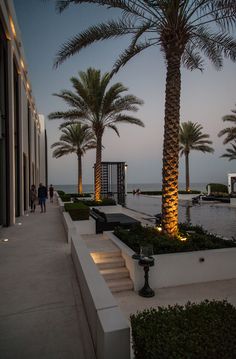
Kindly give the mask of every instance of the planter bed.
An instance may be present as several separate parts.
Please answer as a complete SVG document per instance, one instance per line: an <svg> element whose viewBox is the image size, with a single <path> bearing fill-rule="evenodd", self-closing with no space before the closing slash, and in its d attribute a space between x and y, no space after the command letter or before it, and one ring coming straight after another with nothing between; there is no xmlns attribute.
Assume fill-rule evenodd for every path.
<svg viewBox="0 0 236 359"><path fill-rule="evenodd" d="M218 238L212 235L204 242L204 236L205 230L199 241L195 238L191 246L188 241L168 240L173 242L169 243L165 237L162 241L162 247L158 243L154 249L155 266L151 268L149 273L150 277L150 284L153 289L203 282L236 278L236 245L235 241L229 241ZM109 233L110 240L111 238L121 250L131 277L134 283L135 290L139 290L143 284L143 269L138 265L138 261L132 259L132 255L139 250L140 245L150 244L145 238L142 231L142 240L138 240L138 236L136 232L136 240L129 235L129 241L121 241L115 234L129 232L122 229L116 229L115 233ZM209 238L215 239L214 247ZM155 242L153 238L151 245ZM205 248L207 243L208 249ZM131 246L129 242L133 242ZM159 252L156 251L157 247Z"/></svg>

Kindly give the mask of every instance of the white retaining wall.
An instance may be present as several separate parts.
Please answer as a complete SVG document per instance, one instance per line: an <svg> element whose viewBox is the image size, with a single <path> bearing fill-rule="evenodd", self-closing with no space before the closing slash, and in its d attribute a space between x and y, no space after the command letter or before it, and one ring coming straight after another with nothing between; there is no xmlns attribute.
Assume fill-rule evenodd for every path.
<svg viewBox="0 0 236 359"><path fill-rule="evenodd" d="M130 359L130 330L128 321L124 316L107 286L106 282L100 274L98 269L91 256L85 243L81 238L68 213L62 212L64 224L67 228L68 240L71 244L71 253L80 286L82 296L93 341L97 359ZM78 221L81 222L89 222L87 221Z"/></svg>
<svg viewBox="0 0 236 359"><path fill-rule="evenodd" d="M196 283L236 278L236 248L225 248L223 249L219 249L179 253L174 253L158 255L154 255L155 261L154 267L151 267L149 272L150 286L154 289ZM121 250L131 277L134 283L134 289L139 290L144 285L144 270L138 265L138 261L131 258L134 252L109 231L109 238L114 241Z"/></svg>

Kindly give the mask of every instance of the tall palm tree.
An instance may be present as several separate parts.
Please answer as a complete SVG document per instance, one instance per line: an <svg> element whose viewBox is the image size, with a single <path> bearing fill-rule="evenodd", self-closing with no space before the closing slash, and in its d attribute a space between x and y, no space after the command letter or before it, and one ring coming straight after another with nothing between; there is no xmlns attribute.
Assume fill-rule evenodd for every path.
<svg viewBox="0 0 236 359"><path fill-rule="evenodd" d="M223 144L226 144L232 141L232 140L236 140L236 110L231 110L233 114L232 116L232 114L224 116L222 120L231 122L233 126L229 127L226 128L220 131L218 135L220 137L224 135L226 135L226 137L223 142Z"/></svg>
<svg viewBox="0 0 236 359"><path fill-rule="evenodd" d="M78 192L80 195L83 191L82 186L82 157L88 149L92 149L96 147L96 142L93 135L89 129L87 125L82 125L79 123L72 123L61 129L62 133L60 137L60 141L52 144L51 147L56 149L53 152L53 157L58 158L67 154L76 153L78 161Z"/></svg>
<svg viewBox="0 0 236 359"><path fill-rule="evenodd" d="M111 20L91 27L74 37L63 45L57 55L54 66L57 66L69 57L91 44L100 40L117 38L126 35L131 35L131 44L120 56L114 65L113 72L115 73L131 59L142 51L153 46L159 46L164 56L167 68L165 96L165 116L163 156L162 199L163 230L171 236L176 236L178 229L178 174L179 140L180 98L181 88L181 74L180 69L182 64L191 70L196 69L203 70L204 64L202 55L209 58L217 69L222 68L223 57L236 61L236 41L229 33L236 27L236 0L106 0L68 0L62 1L56 0L56 8L60 13L71 4L91 3L122 10L121 17L115 20Z"/></svg>
<svg viewBox="0 0 236 359"><path fill-rule="evenodd" d="M189 121L187 122L183 122L180 126L180 131L179 140L180 144L179 148L181 157L183 154L185 157L186 180L186 191L190 192L190 186L189 163L189 155L191 150L195 150L203 152L213 153L214 149L208 145L212 144L212 141L208 140L209 136L208 134L203 134L202 131L203 127L200 124Z"/></svg>
<svg viewBox="0 0 236 359"><path fill-rule="evenodd" d="M105 73L102 77L99 70L90 68L85 72L79 72L79 78L72 77L71 80L75 92L64 90L59 94L55 94L71 106L70 110L63 112L56 112L49 115L49 119L56 119L77 120L88 125L95 137L96 141L96 153L95 176L95 200L101 200L101 176L102 146L102 139L105 129L109 128L115 131L119 137L119 132L117 126L118 123L128 123L138 125L144 127L144 123L140 120L127 114L127 112L136 112L138 109L137 105L141 105L143 101L136 97L130 94L124 95L122 94L128 90L122 83L115 83L108 88L111 78L110 73Z"/></svg>
<svg viewBox="0 0 236 359"><path fill-rule="evenodd" d="M234 143L231 143L232 148L227 148L226 150L227 152L220 157L228 158L229 161L234 160L236 160L236 141L234 145Z"/></svg>

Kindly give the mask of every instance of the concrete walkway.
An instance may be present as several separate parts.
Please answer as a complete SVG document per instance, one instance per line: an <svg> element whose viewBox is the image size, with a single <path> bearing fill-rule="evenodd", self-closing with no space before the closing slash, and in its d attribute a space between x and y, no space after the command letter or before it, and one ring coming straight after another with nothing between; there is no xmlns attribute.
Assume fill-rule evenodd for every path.
<svg viewBox="0 0 236 359"><path fill-rule="evenodd" d="M17 219L17 224L11 227L0 229L0 358L5 359L68 359L95 359L92 343L88 327L78 284L75 274L58 207L54 204L47 203L47 212L41 214L38 206L36 212Z"/></svg>

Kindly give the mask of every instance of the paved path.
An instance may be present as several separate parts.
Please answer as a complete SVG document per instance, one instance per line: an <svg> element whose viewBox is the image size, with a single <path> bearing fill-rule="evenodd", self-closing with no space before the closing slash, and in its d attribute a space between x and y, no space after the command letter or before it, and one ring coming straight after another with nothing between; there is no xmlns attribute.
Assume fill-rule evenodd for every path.
<svg viewBox="0 0 236 359"><path fill-rule="evenodd" d="M0 359L95 359L92 343L87 323L77 280L75 276L67 242L58 207L54 204L47 204L47 212L41 214L38 206L36 212L17 219L18 224L14 226L0 230ZM3 242L4 238L8 238L8 242Z"/></svg>

